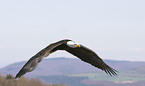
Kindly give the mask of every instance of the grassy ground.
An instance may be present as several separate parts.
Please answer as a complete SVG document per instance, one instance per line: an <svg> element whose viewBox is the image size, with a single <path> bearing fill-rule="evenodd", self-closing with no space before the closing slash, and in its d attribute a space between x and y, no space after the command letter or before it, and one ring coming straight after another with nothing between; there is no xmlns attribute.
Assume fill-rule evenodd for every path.
<svg viewBox="0 0 145 86"><path fill-rule="evenodd" d="M88 77L89 80L102 81L107 81L105 80L110 81L114 81L112 82L121 81L144 81L145 79L145 75L141 74L129 74L128 72L128 74L121 72L121 74L120 72L118 76L114 76L112 77L108 75L107 75L104 73L92 73L78 74L74 74L69 76L72 77Z"/></svg>

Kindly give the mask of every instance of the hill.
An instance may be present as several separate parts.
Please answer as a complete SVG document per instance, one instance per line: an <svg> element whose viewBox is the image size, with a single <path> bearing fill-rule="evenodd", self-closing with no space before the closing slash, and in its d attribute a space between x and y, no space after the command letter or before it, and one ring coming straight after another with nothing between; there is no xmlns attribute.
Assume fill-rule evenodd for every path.
<svg viewBox="0 0 145 86"><path fill-rule="evenodd" d="M75 74L90 73L94 73L102 71L94 67L89 64L84 62L79 59L69 58L55 58L53 59L44 59L33 72L27 73L26 75L36 76L40 76L55 75L66 75ZM133 72L138 71L136 72L140 71L140 67L142 70L142 72L145 71L142 67L145 66L145 62L139 62L123 61L116 61L110 60L106 60L104 61L112 67L118 70L119 71L125 71L129 70L127 71L133 70L137 68L138 69ZM27 61L22 61L24 62L20 62L12 64L0 69L0 73L5 75L8 74L16 75L18 72L26 62Z"/></svg>
<svg viewBox="0 0 145 86"><path fill-rule="evenodd" d="M113 83L112 84L112 86L118 86L115 84L122 84L123 82L123 85L130 83L134 83L134 84L145 80L145 62L139 62L123 61L105 60L105 62L111 66L119 71L119 75L114 77L111 77L106 74L97 68L93 67L89 64L84 62L79 59L69 58L55 58L53 59L44 59L33 72L28 73L24 76L29 77L35 77L39 78L44 81L48 83L52 83L59 84L63 83L68 84L72 86L78 86L76 85L83 86L97 86L94 84L99 83L101 83L104 85L102 85L100 86L105 86L105 83ZM24 62L21 62L9 65L1 69L0 68L0 73L5 74L3 75L9 74L16 75L18 72L26 62L27 61L22 61ZM104 82L104 84L103 83L101 82ZM142 83L144 83L143 81Z"/></svg>

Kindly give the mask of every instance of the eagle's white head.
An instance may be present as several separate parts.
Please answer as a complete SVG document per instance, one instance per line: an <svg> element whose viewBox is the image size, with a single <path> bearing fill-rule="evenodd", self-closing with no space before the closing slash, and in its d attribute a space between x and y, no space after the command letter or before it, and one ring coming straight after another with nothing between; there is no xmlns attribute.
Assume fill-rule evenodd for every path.
<svg viewBox="0 0 145 86"><path fill-rule="evenodd" d="M80 44L76 43L73 41L68 41L67 43L67 47L68 46L72 48L75 48L80 47Z"/></svg>

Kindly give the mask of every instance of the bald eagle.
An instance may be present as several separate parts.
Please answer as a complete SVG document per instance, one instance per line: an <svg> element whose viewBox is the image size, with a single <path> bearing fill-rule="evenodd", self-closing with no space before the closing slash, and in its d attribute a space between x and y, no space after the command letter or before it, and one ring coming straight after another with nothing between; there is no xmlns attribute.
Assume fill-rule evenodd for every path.
<svg viewBox="0 0 145 86"><path fill-rule="evenodd" d="M74 42L74 41L66 39L67 40L62 40L55 43L50 44L50 45L43 49L35 55L28 60L27 62L18 73L15 78L19 78L26 73L29 72L33 71L42 60L43 58L48 56L50 54L58 50L64 50L68 52L81 59L81 60L90 64L93 66L94 66L104 71L108 74L112 76L113 75L117 75L117 73L118 71L112 68L105 63L95 52L80 44Z"/></svg>

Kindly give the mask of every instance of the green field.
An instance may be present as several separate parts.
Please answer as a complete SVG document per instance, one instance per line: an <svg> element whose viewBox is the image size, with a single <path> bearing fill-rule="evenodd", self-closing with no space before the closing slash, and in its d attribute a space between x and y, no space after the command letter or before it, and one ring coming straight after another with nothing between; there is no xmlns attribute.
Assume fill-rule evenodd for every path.
<svg viewBox="0 0 145 86"><path fill-rule="evenodd" d="M110 86L114 85L119 86L117 83L136 83L141 81L145 81L145 75L141 74L137 74L129 73L121 72L117 75L119 76L114 76L112 77L108 75L103 72L99 72L101 73L87 73L79 74L63 75L65 76L60 75L46 76L41 76L37 77L39 78L46 82L51 83L61 84L62 83L72 86L96 86L96 84L91 84L93 83L87 84L86 85L87 81L89 82L90 81L100 82L98 81L102 81L104 82L99 85L97 83L97 86L107 86L106 82L110 81L111 82L112 82ZM125 84L122 85L128 86L128 84L125 85ZM85 84L83 81L86 80L85 82L86 82Z"/></svg>
<svg viewBox="0 0 145 86"><path fill-rule="evenodd" d="M88 77L89 80L100 81L114 81L112 82L121 81L144 81L145 79L145 75L141 74L129 74L128 72L128 74L121 72L121 74L120 72L118 76L114 76L112 77L108 75L107 75L104 73L92 73L78 74L68 75L71 77Z"/></svg>

